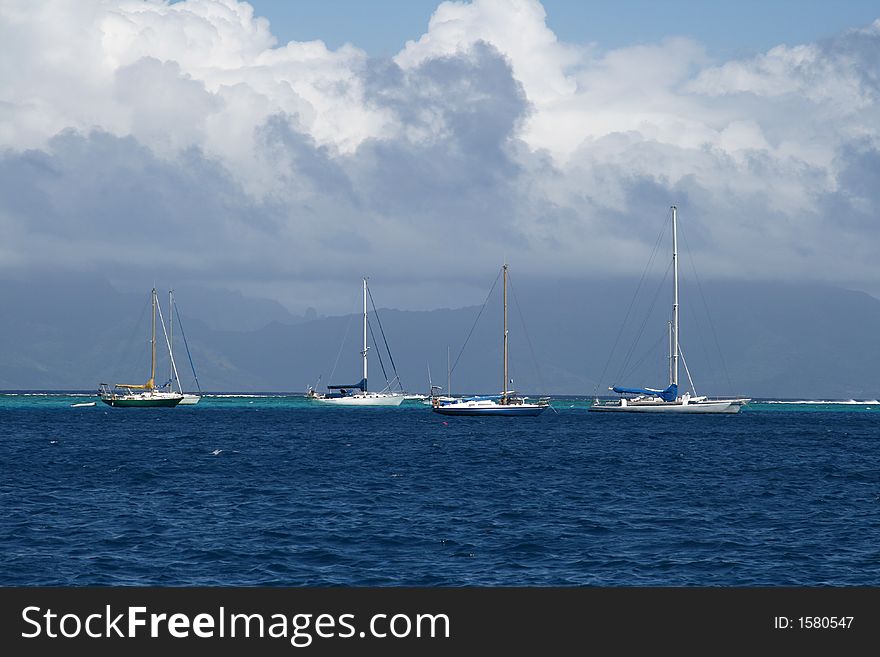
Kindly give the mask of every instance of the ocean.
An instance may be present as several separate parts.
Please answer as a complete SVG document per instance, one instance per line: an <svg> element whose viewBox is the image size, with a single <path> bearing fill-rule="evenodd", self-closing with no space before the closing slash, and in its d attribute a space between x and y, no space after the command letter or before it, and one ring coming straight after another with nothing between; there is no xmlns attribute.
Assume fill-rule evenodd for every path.
<svg viewBox="0 0 880 657"><path fill-rule="evenodd" d="M7 586L695 586L877 586L880 571L880 402L753 402L737 415L658 416L587 413L589 399L554 398L553 409L536 418L445 417L414 400L396 408L339 408L315 404L298 395L206 395L196 407L125 409L107 407L93 394L13 393L0 395L0 584ZM71 406L97 400L96 407Z"/></svg>

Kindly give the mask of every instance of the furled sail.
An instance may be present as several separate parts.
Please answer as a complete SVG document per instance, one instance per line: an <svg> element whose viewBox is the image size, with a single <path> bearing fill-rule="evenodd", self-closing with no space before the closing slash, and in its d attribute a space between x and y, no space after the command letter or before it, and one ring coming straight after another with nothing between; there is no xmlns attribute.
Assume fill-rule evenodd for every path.
<svg viewBox="0 0 880 657"><path fill-rule="evenodd" d="M665 401L675 401L678 395L678 388L677 384L671 384L664 390L644 388L633 388L614 386L611 390L619 394L629 394L652 395L661 397Z"/></svg>

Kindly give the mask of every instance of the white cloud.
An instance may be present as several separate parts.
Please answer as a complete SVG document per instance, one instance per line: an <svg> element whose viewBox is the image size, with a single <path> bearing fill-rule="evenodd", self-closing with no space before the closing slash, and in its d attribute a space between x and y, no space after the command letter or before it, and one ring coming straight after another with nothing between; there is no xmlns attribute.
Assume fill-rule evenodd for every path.
<svg viewBox="0 0 880 657"><path fill-rule="evenodd" d="M206 91L204 85L181 73L179 66L174 60L162 62L151 57L145 57L116 70L115 97L127 110L131 134L143 143L148 144L155 150L170 156L190 147L204 144L206 135L203 128L208 117L223 110L223 104L217 96Z"/></svg>
<svg viewBox="0 0 880 657"><path fill-rule="evenodd" d="M176 236L162 252L190 275L258 290L303 289L303 279L340 290L339 282L375 267L397 271L403 301L428 306L479 301L481 292L465 282L506 256L526 276L636 274L657 235L657 219L675 202L694 233L707 276L828 277L864 287L877 276L874 261L878 238L865 230L880 207L880 192L867 181L878 174L880 21L821 43L780 46L752 59L716 63L692 40L676 38L603 52L562 43L546 25L544 9L537 0L481 0L439 3L424 35L417 35L391 60L375 60L353 45L331 50L321 41L278 43L268 22L236 0L8 1L0 5L0 35L6 55L0 65L0 167L7 181L0 219L13 243L0 252L0 267L20 268L52 258L72 267L119 265L140 248L124 230L81 244L75 228L110 214L98 206L108 193L97 176L113 180L113 212L141 217L149 206ZM413 289L443 276L429 298L416 299ZM833 272L826 267L829 252L841 255Z"/></svg>
<svg viewBox="0 0 880 657"><path fill-rule="evenodd" d="M383 134L390 118L365 106L359 72L367 56L349 45L332 52L322 42L290 43L279 48L266 20L255 16L250 5L232 0L190 0L171 4L158 0L112 2L99 0L33 2L14 0L0 8L0 33L8 51L17 53L2 71L3 144L15 148L43 147L53 135L68 127L87 131L95 126L119 136L132 134L162 153L170 146L197 145L226 162L252 188L265 191L265 171L254 172L253 131L271 115L282 114L319 144L350 152L365 139Z"/></svg>
<svg viewBox="0 0 880 657"><path fill-rule="evenodd" d="M490 44L510 59L514 75L524 85L529 99L536 103L551 102L574 91L576 82L566 75L566 68L575 63L577 54L574 48L560 43L545 23L546 14L542 5L534 0L476 0L472 3L456 2L444 2L438 6L429 23L428 30L418 41L409 41L404 48L395 58L396 63L405 68L411 68L433 58L458 54L469 51L476 42L483 41Z"/></svg>

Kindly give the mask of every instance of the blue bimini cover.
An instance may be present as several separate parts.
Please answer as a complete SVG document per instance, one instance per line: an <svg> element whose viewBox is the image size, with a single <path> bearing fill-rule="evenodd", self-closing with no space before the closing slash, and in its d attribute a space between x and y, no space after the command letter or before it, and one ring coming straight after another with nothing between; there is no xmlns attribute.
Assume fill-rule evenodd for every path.
<svg viewBox="0 0 880 657"><path fill-rule="evenodd" d="M350 385L327 385L328 389L340 390L343 389L359 389L362 391L366 390L367 385L367 381L364 377L359 383Z"/></svg>
<svg viewBox="0 0 880 657"><path fill-rule="evenodd" d="M678 386L675 384L670 384L668 387L662 390L657 389L637 388L631 388L614 386L612 390L619 394L634 394L655 395L660 397L665 401L671 402L676 400L678 391Z"/></svg>

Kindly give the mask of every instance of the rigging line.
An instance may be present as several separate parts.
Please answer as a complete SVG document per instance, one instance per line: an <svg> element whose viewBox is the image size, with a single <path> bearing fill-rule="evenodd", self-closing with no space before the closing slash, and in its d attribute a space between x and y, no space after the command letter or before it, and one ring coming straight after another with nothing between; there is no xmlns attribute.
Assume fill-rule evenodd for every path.
<svg viewBox="0 0 880 657"><path fill-rule="evenodd" d="M457 357L453 365L449 370L449 375L454 371L473 332L483 312L484 311L501 275L503 268L498 270L499 271L483 304Z"/></svg>
<svg viewBox="0 0 880 657"><path fill-rule="evenodd" d="M687 244L685 235L682 234L683 241L694 273L694 276L706 313L715 344L730 391L733 391L733 387L722 349L721 351L720 345L712 318L708 310L708 305L706 302L700 279L697 274L693 259L692 253Z"/></svg>
<svg viewBox="0 0 880 657"><path fill-rule="evenodd" d="M681 358L683 364L692 390L694 394L694 397L698 395L690 373L682 350L679 343L679 354Z"/></svg>
<svg viewBox="0 0 880 657"><path fill-rule="evenodd" d="M624 360L624 364L621 368L621 373L629 367L629 363L635 352L636 347L641 339L660 294L661 290L665 287L666 280L672 267L672 262L670 261L665 272L663 277L659 282L652 301L644 318L636 336Z"/></svg>
<svg viewBox="0 0 880 657"><path fill-rule="evenodd" d="M399 378L387 340L382 326L381 321L372 296L371 291L368 284L367 291L373 310L373 314L376 318L391 365L394 375Z"/></svg>
<svg viewBox="0 0 880 657"><path fill-rule="evenodd" d="M353 309L349 315L349 319L343 339L341 342L333 367L329 375L329 380L332 382L335 371L338 365L339 360L344 347L347 341L347 337L350 331L351 325L355 316Z"/></svg>
<svg viewBox="0 0 880 657"><path fill-rule="evenodd" d="M180 379L173 356L173 352L164 320L160 304L157 304L157 310L161 324L162 330L169 356L173 377L166 385L170 385L170 390L173 391L173 381L175 377L178 382L178 386L180 386ZM180 391L182 394L182 387Z"/></svg>
<svg viewBox="0 0 880 657"><path fill-rule="evenodd" d="M705 360L706 364L705 370L710 372L717 376L723 374L716 365L713 354L720 354L720 349L716 338L715 345L715 352L710 353L707 342L703 321L707 321L714 332L705 298L700 288L700 294L705 317L697 315L696 303L687 304L684 311L690 319L693 330L688 334L693 336L690 341L691 346L697 345ZM683 244L682 252L687 252L694 279L699 287L699 281L693 259L692 252L689 248L684 234L680 232ZM689 284L689 280L682 276L682 285ZM720 369L724 370L723 361ZM687 286L687 290L692 289ZM681 344L679 339L679 349Z"/></svg>
<svg viewBox="0 0 880 657"><path fill-rule="evenodd" d="M667 212L667 218L657 237L650 257L642 273L641 277L631 300L623 321L620 326L609 356L594 389L594 396L598 395L598 389L601 382L605 380L605 376L609 367L628 321L643 283L659 249L660 244L670 218L671 214Z"/></svg>
<svg viewBox="0 0 880 657"><path fill-rule="evenodd" d="M124 377L119 374L122 370L123 359L129 356L132 352L132 345L135 340L135 336L139 329L143 327L144 321L147 311L151 305L151 299L141 306L141 313L136 323L133 324L127 340L122 350L117 353L116 362L111 373L114 381L122 380ZM125 373L124 378L126 381L129 375Z"/></svg>
<svg viewBox="0 0 880 657"><path fill-rule="evenodd" d="M198 379L185 334L180 316L179 310L176 301L174 303L174 310L178 320L178 326L184 341L185 347L198 391L200 394L201 392L200 384Z"/></svg>
<svg viewBox="0 0 880 657"><path fill-rule="evenodd" d="M386 382L386 388L389 384L387 375L381 355L381 351L377 349L375 352L379 360L380 365ZM376 344L376 341L372 325L372 322L368 321L368 326L369 334L371 338L374 345Z"/></svg>
<svg viewBox="0 0 880 657"><path fill-rule="evenodd" d="M514 289L509 270L508 272L508 282L516 309L523 329L523 333L526 339L532 357L533 363L538 379L538 381L542 391L547 389L541 372L539 364L534 351L530 337L526 329L524 318Z"/></svg>
<svg viewBox="0 0 880 657"><path fill-rule="evenodd" d="M658 345L668 337L665 331L660 334L659 339L648 348L639 359L638 361L633 364L629 371L625 375L623 380L635 373L639 367L646 359L650 355L654 354Z"/></svg>
<svg viewBox="0 0 880 657"><path fill-rule="evenodd" d="M704 337L709 333L704 330L705 325L703 322L705 318L698 316L693 307L694 304L689 304L684 312L685 312L693 329L687 334L692 336L688 342L693 348L695 352L702 353L705 360L704 372L710 372L712 375L721 376L722 373L714 360L714 356L707 345L708 338ZM699 346L698 351L694 345ZM678 344L680 349L681 343Z"/></svg>
<svg viewBox="0 0 880 657"><path fill-rule="evenodd" d="M670 260L662 278L658 283L654 296L643 319L635 338L631 343L629 348L625 355L622 366L619 371L619 376L628 369L630 360L633 356L655 306L661 290L664 286L670 270L672 267L672 261ZM671 212L670 212L660 231L649 261L644 273L645 279L659 252L659 248L671 219Z"/></svg>

